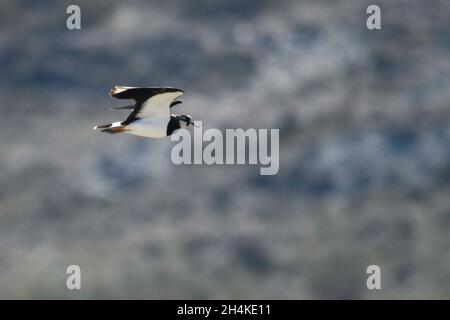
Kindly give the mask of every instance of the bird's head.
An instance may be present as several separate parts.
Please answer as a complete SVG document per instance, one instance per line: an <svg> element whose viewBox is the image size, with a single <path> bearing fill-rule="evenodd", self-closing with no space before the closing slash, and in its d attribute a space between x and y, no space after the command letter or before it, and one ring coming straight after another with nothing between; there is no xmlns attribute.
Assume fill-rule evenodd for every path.
<svg viewBox="0 0 450 320"><path fill-rule="evenodd" d="M181 115L179 116L180 128L186 128L190 126L191 125L196 126L190 115Z"/></svg>

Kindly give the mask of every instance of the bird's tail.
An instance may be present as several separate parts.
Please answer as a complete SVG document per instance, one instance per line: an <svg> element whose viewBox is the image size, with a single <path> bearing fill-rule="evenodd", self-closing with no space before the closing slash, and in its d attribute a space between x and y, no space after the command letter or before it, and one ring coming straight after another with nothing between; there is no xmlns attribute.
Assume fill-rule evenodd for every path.
<svg viewBox="0 0 450 320"><path fill-rule="evenodd" d="M99 130L99 129L103 132L104 132L112 134L123 132L128 130L126 128L121 122L116 122L108 124L95 126L93 129L95 130Z"/></svg>

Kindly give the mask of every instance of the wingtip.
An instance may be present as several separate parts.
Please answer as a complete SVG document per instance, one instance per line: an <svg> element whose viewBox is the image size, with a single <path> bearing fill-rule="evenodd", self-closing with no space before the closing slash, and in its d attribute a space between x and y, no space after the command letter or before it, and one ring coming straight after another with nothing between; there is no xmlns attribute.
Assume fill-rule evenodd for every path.
<svg viewBox="0 0 450 320"><path fill-rule="evenodd" d="M171 87L171 89L175 89L174 90L179 92L183 94L185 94L185 91L181 89L173 87Z"/></svg>
<svg viewBox="0 0 450 320"><path fill-rule="evenodd" d="M133 87L119 86L114 86L110 91L110 95L113 96L118 94L131 88Z"/></svg>

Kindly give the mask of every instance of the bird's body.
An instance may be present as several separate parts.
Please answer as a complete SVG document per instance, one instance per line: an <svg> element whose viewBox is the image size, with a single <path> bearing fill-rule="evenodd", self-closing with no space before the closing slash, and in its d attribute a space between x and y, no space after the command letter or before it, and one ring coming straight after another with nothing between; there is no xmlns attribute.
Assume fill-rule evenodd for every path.
<svg viewBox="0 0 450 320"><path fill-rule="evenodd" d="M140 136L156 138L160 138L168 136L167 131L168 124L166 119L139 119L127 125L129 133Z"/></svg>
<svg viewBox="0 0 450 320"><path fill-rule="evenodd" d="M123 132L145 137L156 138L160 138L170 136L175 130L187 127L193 123L190 115L178 115L170 113L170 108L182 102L176 99L185 93L179 89L168 87L161 87L143 88L115 86L110 93L112 97L120 99L131 99L135 100L135 104L131 106L119 107L115 109L134 109L125 121L102 125L94 127L94 130L100 129L104 132L113 134Z"/></svg>

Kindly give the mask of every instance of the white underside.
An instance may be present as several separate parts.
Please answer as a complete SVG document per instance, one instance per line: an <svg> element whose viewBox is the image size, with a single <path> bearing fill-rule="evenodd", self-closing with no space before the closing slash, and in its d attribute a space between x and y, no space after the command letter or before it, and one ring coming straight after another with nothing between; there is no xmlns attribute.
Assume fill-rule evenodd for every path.
<svg viewBox="0 0 450 320"><path fill-rule="evenodd" d="M128 133L140 136L154 138L161 138L167 136L167 126L170 119L141 119L134 121L125 127L130 131L125 131Z"/></svg>

